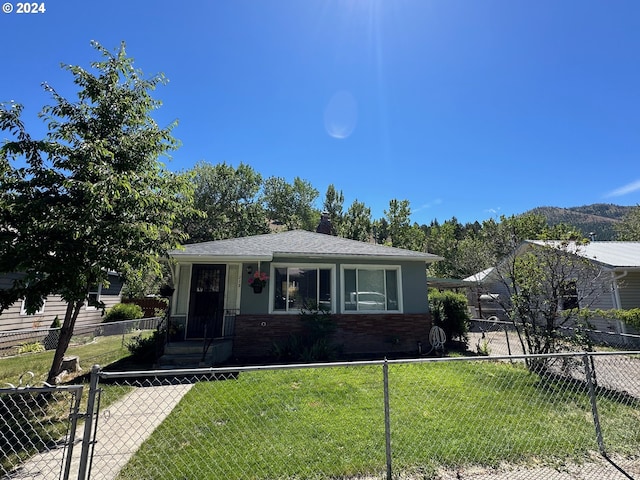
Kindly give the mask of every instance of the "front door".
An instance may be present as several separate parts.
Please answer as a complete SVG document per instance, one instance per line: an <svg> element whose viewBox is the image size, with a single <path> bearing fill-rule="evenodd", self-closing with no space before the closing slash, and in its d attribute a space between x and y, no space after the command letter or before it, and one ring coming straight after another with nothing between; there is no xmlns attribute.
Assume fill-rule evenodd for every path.
<svg viewBox="0 0 640 480"><path fill-rule="evenodd" d="M192 271L189 313L186 335L187 339L222 337L224 304L224 296L226 265L194 265Z"/></svg>

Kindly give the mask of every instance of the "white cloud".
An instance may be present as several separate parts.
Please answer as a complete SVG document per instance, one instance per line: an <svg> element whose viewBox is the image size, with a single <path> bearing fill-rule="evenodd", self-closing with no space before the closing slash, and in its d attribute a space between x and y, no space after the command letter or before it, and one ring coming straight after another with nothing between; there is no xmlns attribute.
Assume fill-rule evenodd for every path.
<svg viewBox="0 0 640 480"><path fill-rule="evenodd" d="M497 215L501 209L501 207L496 207L498 208L492 208L484 210L485 213L489 213L492 215Z"/></svg>
<svg viewBox="0 0 640 480"><path fill-rule="evenodd" d="M414 209L412 209L412 213L414 213L419 212L419 211L428 209L434 206L439 205L443 203L443 201L440 197L428 203L423 204L419 207Z"/></svg>
<svg viewBox="0 0 640 480"><path fill-rule="evenodd" d="M616 197L625 195L640 190L640 180L631 183L612 191L605 195L605 197Z"/></svg>

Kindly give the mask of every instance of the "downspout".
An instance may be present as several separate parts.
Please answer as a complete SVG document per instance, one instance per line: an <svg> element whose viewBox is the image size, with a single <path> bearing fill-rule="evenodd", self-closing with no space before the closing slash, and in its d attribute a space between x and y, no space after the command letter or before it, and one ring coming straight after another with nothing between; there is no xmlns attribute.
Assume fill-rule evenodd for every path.
<svg viewBox="0 0 640 480"><path fill-rule="evenodd" d="M613 305L614 309L621 309L621 302L619 292L618 284L618 280L622 279L628 275L628 271L624 270L620 275L616 275L615 272L612 272L612 297ZM626 324L621 320L617 320L620 334L626 334Z"/></svg>

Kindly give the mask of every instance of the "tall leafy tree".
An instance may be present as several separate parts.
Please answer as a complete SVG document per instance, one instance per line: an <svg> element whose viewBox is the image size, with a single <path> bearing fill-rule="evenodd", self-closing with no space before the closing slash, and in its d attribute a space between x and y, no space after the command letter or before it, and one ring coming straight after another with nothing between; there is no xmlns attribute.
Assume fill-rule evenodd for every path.
<svg viewBox="0 0 640 480"><path fill-rule="evenodd" d="M394 247L402 248L419 251L424 251L425 243L425 234L417 224L411 224L410 220L411 212L409 200L402 200L392 199L389 203L389 209L384 211L387 220L389 225L389 234Z"/></svg>
<svg viewBox="0 0 640 480"><path fill-rule="evenodd" d="M268 233L265 211L258 197L262 183L262 176L251 167L242 163L236 168L225 163L214 165L204 162L199 162L191 171L195 188L194 197L195 207L200 211L205 213L205 217L194 215L184 219L185 228L190 238L190 242L206 241Z"/></svg>
<svg viewBox="0 0 640 480"><path fill-rule="evenodd" d="M368 242L371 234L371 213L370 208L366 206L363 202L359 202L356 198L350 206L344 216L342 225L341 236L349 239Z"/></svg>
<svg viewBox="0 0 640 480"><path fill-rule="evenodd" d="M372 229L375 243L381 244L385 244L388 242L389 234L389 224L386 218L383 217L379 219L372 222Z"/></svg>
<svg viewBox="0 0 640 480"><path fill-rule="evenodd" d="M460 273L460 269L458 263L458 245L460 240L457 235L460 227L457 219L455 217L440 224L436 221L432 222L430 226L425 229L427 233L426 235L427 250L431 253L444 257L444 260L429 265L429 271L430 275L440 277L449 277L456 278Z"/></svg>
<svg viewBox="0 0 640 480"><path fill-rule="evenodd" d="M563 224L549 226L543 216L531 214L511 217L501 217L500 222L485 222L482 234L491 239L489 253L493 258L496 274L510 294L497 300L516 328L523 350L528 353L537 354L553 353L565 348L567 336L561 334L560 328L579 320L579 307L588 308L602 293L598 279L603 273L602 269L578 254L586 241L574 228ZM547 367L548 361L542 360L527 363L538 371ZM539 240L544 243L531 245L522 243L526 240ZM573 339L579 341L579 335Z"/></svg>
<svg viewBox="0 0 640 480"><path fill-rule="evenodd" d="M623 241L640 241L640 205L635 207L623 218L621 223L616 226L617 239Z"/></svg>
<svg viewBox="0 0 640 480"><path fill-rule="evenodd" d="M79 313L89 299L89 290L98 284L107 282L109 271L119 272L125 280L136 272L152 270L159 272L161 258L184 238L175 228L176 213L192 208L192 190L186 176L168 172L158 158L178 146L172 135L173 124L163 128L157 125L150 114L162 104L151 96L151 92L166 81L161 74L146 79L126 54L124 43L113 53L93 42L102 59L91 64L92 70L66 65L79 89L77 100L67 100L46 84L54 103L43 108L41 115L48 127L48 132L42 140L33 139L27 132L21 118L22 107L16 103L0 107L0 128L14 137L0 148L0 164L4 174L0 180L0 220L2 240L0 244L0 272L20 272L21 276L10 288L0 293L2 306L6 307L20 298L25 298L27 311L34 312L48 294L59 294L68 304L47 382L53 382L59 370Z"/></svg>
<svg viewBox="0 0 640 480"><path fill-rule="evenodd" d="M308 181L295 177L293 183L288 183L283 177L270 177L263 184L263 200L269 219L284 224L288 230L301 229L315 231L320 218L320 212L313 206L320 193Z"/></svg>
<svg viewBox="0 0 640 480"><path fill-rule="evenodd" d="M343 212L344 196L341 190L337 191L334 185L330 184L327 189L323 206L323 210L329 214L329 218L331 221L334 235L341 231L341 227L343 219Z"/></svg>

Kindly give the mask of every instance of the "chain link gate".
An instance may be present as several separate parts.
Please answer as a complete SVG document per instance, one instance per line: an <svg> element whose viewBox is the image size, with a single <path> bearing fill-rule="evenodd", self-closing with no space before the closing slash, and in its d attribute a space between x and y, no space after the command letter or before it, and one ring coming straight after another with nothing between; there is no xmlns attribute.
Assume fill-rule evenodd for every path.
<svg viewBox="0 0 640 480"><path fill-rule="evenodd" d="M82 384L56 387L45 386L41 387L14 387L0 390L0 471L3 479L64 479L75 478L73 457L78 421L83 415L79 414L83 388Z"/></svg>

